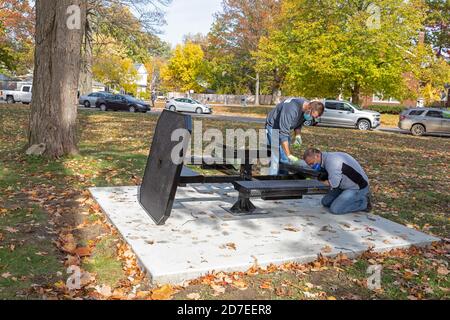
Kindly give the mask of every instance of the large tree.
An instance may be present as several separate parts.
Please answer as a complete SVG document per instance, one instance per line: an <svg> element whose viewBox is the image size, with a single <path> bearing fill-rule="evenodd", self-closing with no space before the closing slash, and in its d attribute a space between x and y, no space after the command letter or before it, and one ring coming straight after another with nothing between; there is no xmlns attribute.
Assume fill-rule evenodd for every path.
<svg viewBox="0 0 450 320"><path fill-rule="evenodd" d="M277 22L277 28L266 38L260 42L260 51L261 67L266 66L270 69L277 68L285 73L284 89L287 94L315 97L335 97L341 94L352 97L354 102L358 104L360 94L380 93L386 96L400 97L406 93L405 72L412 70L406 61L412 49L417 45L419 34L423 27L424 13L424 3L420 0L403 1L391 0L356 1L338 0L284 0L282 12Z"/></svg>
<svg viewBox="0 0 450 320"><path fill-rule="evenodd" d="M444 56L450 58L450 0L425 0L428 7L427 10L427 18L426 20L427 34L426 41L431 44L435 50L438 57Z"/></svg>
<svg viewBox="0 0 450 320"><path fill-rule="evenodd" d="M257 50L259 42L262 36L266 35L269 27L273 22L273 18L277 15L280 5L280 1L274 0L223 0L223 11L215 15L215 21L209 35L210 48L207 51L208 60L211 61L212 79L217 84L215 88L224 91L219 88L229 82L233 83L229 89L241 89L248 88L245 90L256 94L256 104L259 104L260 81L260 75L256 67L256 61L253 55Z"/></svg>
<svg viewBox="0 0 450 320"><path fill-rule="evenodd" d="M204 53L200 45L188 42L187 44L177 46L167 64L162 69L161 73L164 88L168 90L182 91L185 92L192 90L196 92L202 92L204 89L203 85L205 80L204 78L205 68Z"/></svg>
<svg viewBox="0 0 450 320"><path fill-rule="evenodd" d="M157 35L159 31L158 27L165 23L164 16L163 7L169 4L172 0L89 0L87 14L87 19L85 36L83 42L80 88L81 93L86 93L90 91L92 87L92 70L93 64L96 59L96 52L99 52L104 46L114 42L120 42L125 49L127 57L141 63L146 63L154 56L168 55L170 50L170 46L159 39Z"/></svg>
<svg viewBox="0 0 450 320"><path fill-rule="evenodd" d="M66 154L73 154L77 152L77 134L76 130L77 108L77 92L79 77L82 39L83 37L86 8L86 0L36 0L36 41L32 104L29 135L29 145L45 144L45 155L52 157L59 157Z"/></svg>
<svg viewBox="0 0 450 320"><path fill-rule="evenodd" d="M33 53L34 19L34 11L29 0L0 0L0 67L3 72L12 73L19 75L27 74L33 68Z"/></svg>

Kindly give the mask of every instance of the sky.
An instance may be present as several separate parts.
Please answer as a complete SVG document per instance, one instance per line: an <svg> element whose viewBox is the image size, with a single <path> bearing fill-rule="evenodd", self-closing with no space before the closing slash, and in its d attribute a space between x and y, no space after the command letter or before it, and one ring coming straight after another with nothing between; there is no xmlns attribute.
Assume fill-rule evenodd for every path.
<svg viewBox="0 0 450 320"><path fill-rule="evenodd" d="M190 33L201 33L206 34L210 29L213 19L213 14L221 10L221 6L222 0L173 0L171 5L165 10L167 12L166 16L167 24L163 29L162 39L170 43L174 46L182 42L184 35Z"/></svg>

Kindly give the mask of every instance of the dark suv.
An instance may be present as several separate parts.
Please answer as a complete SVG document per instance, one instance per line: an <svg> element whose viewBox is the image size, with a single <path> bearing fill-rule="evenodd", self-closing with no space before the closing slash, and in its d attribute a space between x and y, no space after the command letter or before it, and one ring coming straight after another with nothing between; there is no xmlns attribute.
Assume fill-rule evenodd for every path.
<svg viewBox="0 0 450 320"><path fill-rule="evenodd" d="M101 109L101 111L114 110L120 110L132 112L141 112L145 113L151 110L150 105L141 100L139 100L131 96L127 95L111 95L104 98L97 99L99 100L96 103L96 107Z"/></svg>

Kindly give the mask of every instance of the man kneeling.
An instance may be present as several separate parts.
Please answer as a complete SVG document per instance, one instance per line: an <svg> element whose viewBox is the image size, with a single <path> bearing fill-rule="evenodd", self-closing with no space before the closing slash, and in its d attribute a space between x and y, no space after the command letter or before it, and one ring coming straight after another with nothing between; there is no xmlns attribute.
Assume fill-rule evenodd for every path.
<svg viewBox="0 0 450 320"><path fill-rule="evenodd" d="M322 152L316 149L308 149L304 155L305 162L316 171L320 172L319 180L323 181L331 186L331 191L323 198L322 202L323 206L329 208L332 214L340 215L354 212L371 210L369 181L368 177L361 166L353 157L346 153L336 152Z"/></svg>

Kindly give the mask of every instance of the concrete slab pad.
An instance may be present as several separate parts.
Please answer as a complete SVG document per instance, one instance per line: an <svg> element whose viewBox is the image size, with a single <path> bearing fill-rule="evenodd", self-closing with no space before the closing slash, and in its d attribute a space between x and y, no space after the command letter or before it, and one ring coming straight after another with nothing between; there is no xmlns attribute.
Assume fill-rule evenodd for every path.
<svg viewBox="0 0 450 320"><path fill-rule="evenodd" d="M441 240L371 214L361 213L339 216L330 215L320 204L321 196L308 196L301 200L279 201L267 202L255 199L254 204L265 211L265 215L236 217L227 212L224 208L231 208L238 196L231 185L191 185L184 188L179 188L171 217L164 226L156 226L137 201L138 187L104 188L92 188L90 191L105 213L137 255L141 265L155 284L178 284L215 271L231 272L236 271L246 271L256 263L260 266L290 262L304 263L314 261L321 252L327 256L334 256L342 252L350 256L361 254L371 247L376 251L385 251L397 248L406 248L412 245L421 246Z"/></svg>

